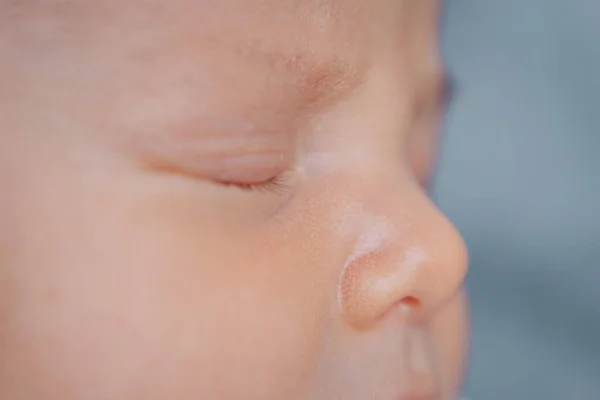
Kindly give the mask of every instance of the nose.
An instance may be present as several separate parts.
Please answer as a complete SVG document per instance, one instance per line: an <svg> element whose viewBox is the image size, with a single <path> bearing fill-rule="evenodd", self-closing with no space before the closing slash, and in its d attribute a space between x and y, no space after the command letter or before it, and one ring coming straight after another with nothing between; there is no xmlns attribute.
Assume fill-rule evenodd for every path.
<svg viewBox="0 0 600 400"><path fill-rule="evenodd" d="M406 185L395 189L393 193L388 189L386 194L377 196L388 200L363 204L369 213L356 236L357 246L348 260L341 275L339 290L339 302L344 321L356 329L368 329L398 309L410 319L424 319L451 300L462 285L467 271L468 253L464 240L456 228L433 203L420 188Z"/></svg>

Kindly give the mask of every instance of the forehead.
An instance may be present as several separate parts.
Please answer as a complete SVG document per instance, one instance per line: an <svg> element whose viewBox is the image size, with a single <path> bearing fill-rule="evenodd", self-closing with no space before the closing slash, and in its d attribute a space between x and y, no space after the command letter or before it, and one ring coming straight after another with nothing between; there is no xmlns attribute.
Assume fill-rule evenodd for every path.
<svg viewBox="0 0 600 400"><path fill-rule="evenodd" d="M208 51L230 52L232 56L247 57L268 66L277 65L282 58L298 56L304 60L323 64L331 59L346 60L350 64L353 58L364 56L379 35L380 43L391 43L395 40L407 42L412 37L428 35L427 31L436 30L438 0L190 0L87 0L2 0L0 5L8 30L15 26L8 21L15 21L26 35L43 37L47 45L52 42L77 44L101 40L118 39L111 43L111 47L126 47L130 45L153 47L158 51L186 47L190 56Z"/></svg>
<svg viewBox="0 0 600 400"><path fill-rule="evenodd" d="M207 92L211 94L210 106L234 108L243 102L264 108L294 109L325 104L359 84L372 63L379 57L394 58L407 72L415 61L419 64L431 54L437 36L438 0L103 0L0 0L3 13L12 23L4 24L5 38L21 49L31 47L31 56L65 54L66 71L72 71L77 64L77 74L86 74L98 83L105 79L132 98L129 102L139 104L138 98L151 99L161 98L164 103L201 105ZM171 93L179 97L174 102Z"/></svg>

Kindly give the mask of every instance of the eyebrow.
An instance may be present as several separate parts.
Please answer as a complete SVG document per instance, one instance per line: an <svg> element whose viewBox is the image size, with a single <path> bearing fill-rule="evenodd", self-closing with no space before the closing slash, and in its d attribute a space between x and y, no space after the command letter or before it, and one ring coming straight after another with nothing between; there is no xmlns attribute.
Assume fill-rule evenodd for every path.
<svg viewBox="0 0 600 400"><path fill-rule="evenodd" d="M319 110L325 108L341 98L349 95L364 81L366 68L355 59L344 57L339 54L319 54L303 49L299 50L283 51L256 49L247 49L243 53L244 60L261 67L270 77L276 77L285 85L296 91L303 108L309 111Z"/></svg>

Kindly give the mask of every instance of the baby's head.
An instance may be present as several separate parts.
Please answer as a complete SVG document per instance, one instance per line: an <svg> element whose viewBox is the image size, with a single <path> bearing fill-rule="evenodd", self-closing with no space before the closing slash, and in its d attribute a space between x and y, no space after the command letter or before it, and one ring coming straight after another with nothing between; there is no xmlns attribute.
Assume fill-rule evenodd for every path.
<svg viewBox="0 0 600 400"><path fill-rule="evenodd" d="M459 290L466 270L466 249L459 234L428 198L426 189L434 168L439 122L444 103L444 74L436 42L440 4L435 0L163 0L15 1L0 1L0 316L0 398L14 400L249 399L264 400L398 399L438 392L449 395L460 385L465 339L464 304Z"/></svg>

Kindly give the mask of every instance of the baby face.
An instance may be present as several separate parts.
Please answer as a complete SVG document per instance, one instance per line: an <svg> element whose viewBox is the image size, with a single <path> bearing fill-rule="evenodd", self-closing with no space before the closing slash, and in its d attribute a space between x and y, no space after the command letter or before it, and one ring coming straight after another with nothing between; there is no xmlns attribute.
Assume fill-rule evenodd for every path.
<svg viewBox="0 0 600 400"><path fill-rule="evenodd" d="M457 392L463 365L466 315L460 288L466 269L466 250L460 235L428 198L426 190L434 167L438 129L444 101L444 74L437 47L438 2L433 0L210 0L3 1L0 29L0 398L13 400L250 399L381 400L449 398Z"/></svg>

